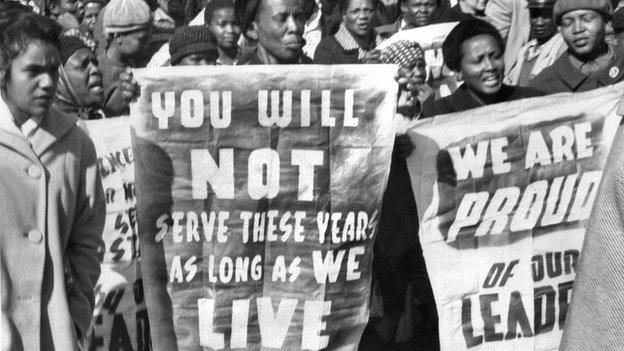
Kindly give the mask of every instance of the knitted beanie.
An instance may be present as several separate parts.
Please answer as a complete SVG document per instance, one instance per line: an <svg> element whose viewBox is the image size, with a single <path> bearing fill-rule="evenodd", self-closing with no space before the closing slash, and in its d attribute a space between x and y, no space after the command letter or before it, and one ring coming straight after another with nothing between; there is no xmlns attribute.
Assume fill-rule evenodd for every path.
<svg viewBox="0 0 624 351"><path fill-rule="evenodd" d="M380 56L380 63L386 63L397 64L401 67L406 68L412 67L418 59L424 59L424 53L418 43L414 41L402 40L404 41L398 41L391 44L383 50Z"/></svg>
<svg viewBox="0 0 624 351"><path fill-rule="evenodd" d="M149 7L145 1L141 0L112 0L106 7L104 14L103 21L104 32L108 34L115 33L122 33L134 31L148 26L152 20L152 14Z"/></svg>
<svg viewBox="0 0 624 351"><path fill-rule="evenodd" d="M607 16L607 18L611 18L613 14L613 9L610 0L557 0L554 6L553 12L553 16L557 24L560 24L561 18L565 13L576 10L583 9L595 10L596 11Z"/></svg>
<svg viewBox="0 0 624 351"><path fill-rule="evenodd" d="M75 36L66 36L64 35L60 37L60 41L59 50L60 54L61 62L63 66L67 63L68 59L77 51L83 48L90 49L83 40Z"/></svg>
<svg viewBox="0 0 624 351"><path fill-rule="evenodd" d="M171 39L169 45L169 51L171 58L171 64L175 65L185 56L192 54L206 52L210 53L214 57L215 61L218 57L218 50L216 46L216 41L214 37L207 27L201 26L184 26L177 29Z"/></svg>

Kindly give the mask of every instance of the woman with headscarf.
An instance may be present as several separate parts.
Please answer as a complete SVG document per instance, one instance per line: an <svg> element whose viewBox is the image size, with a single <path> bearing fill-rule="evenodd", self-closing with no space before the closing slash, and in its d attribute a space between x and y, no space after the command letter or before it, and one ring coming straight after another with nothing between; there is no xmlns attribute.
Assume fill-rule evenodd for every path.
<svg viewBox="0 0 624 351"><path fill-rule="evenodd" d="M60 40L60 48L61 64L59 68L59 82L54 101L54 107L61 112L75 115L82 120L106 118L101 109L104 100L104 94L101 71L98 66L98 62L95 54L81 37L70 35L63 35ZM123 100L128 103L135 97L138 91L138 86L132 80L132 74L124 72L120 77Z"/></svg>
<svg viewBox="0 0 624 351"><path fill-rule="evenodd" d="M383 199L378 231L375 238L373 269L373 284L374 294L381 297L382 316L372 316L362 342L366 344L363 350L376 349L419 348L433 349L438 348L437 317L433 295L426 271L418 236L418 220L415 201L405 160L413 148L408 136L400 133L396 139L387 186ZM417 85L420 93L415 97L401 85L398 99L417 99L421 104L433 98L433 91L426 81L426 65L423 51L416 42L400 41L390 45L380 53L380 63L398 64L411 83ZM371 310L376 311L378 299L373 299ZM401 321L411 321L410 325L399 326ZM375 339L381 339L383 345L375 345ZM407 118L411 119L416 116L399 116L395 119Z"/></svg>
<svg viewBox="0 0 624 351"><path fill-rule="evenodd" d="M502 83L505 70L504 57L504 50L505 44L498 31L490 24L478 19L471 19L461 22L450 32L443 44L442 49L445 62L450 69L458 74L459 79L463 79L464 83L451 95L437 100L432 103L424 104L420 117L428 117L467 110L491 104L544 95L535 89L509 86Z"/></svg>
<svg viewBox="0 0 624 351"><path fill-rule="evenodd" d="M321 40L314 54L314 63L321 64L346 64L369 63L377 63L379 56L379 51L374 48L381 42L381 37L376 34L372 22L375 15L375 0L341 0L340 5L343 20L336 34Z"/></svg>
<svg viewBox="0 0 624 351"><path fill-rule="evenodd" d="M99 109L104 100L104 96L101 73L97 65L97 60L95 55L86 44L83 40L75 36L62 36L60 42L61 65L59 67L59 84L56 92L54 104L55 108L60 111L65 113L77 115L79 119L96 119L103 118L103 114Z"/></svg>

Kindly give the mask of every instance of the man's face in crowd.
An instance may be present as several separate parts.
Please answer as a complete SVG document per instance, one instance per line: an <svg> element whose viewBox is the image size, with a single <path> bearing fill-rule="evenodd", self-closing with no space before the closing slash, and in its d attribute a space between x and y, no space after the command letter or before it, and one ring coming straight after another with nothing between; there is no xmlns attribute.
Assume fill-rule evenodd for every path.
<svg viewBox="0 0 624 351"><path fill-rule="evenodd" d="M537 7L533 8L530 8L530 14L531 28L533 35L537 40L541 44L546 42L556 34L557 30L556 22L553 18L553 9L548 7Z"/></svg>
<svg viewBox="0 0 624 351"><path fill-rule="evenodd" d="M593 10L580 9L565 13L561 18L560 31L568 47L573 54L579 58L590 57L600 50L605 44L605 32L606 22L601 14Z"/></svg>
<svg viewBox="0 0 624 351"><path fill-rule="evenodd" d="M211 21L209 25L209 29L216 38L217 44L220 48L229 49L236 47L241 34L241 30L235 17L234 8L221 8L214 11Z"/></svg>
<svg viewBox="0 0 624 351"><path fill-rule="evenodd" d="M215 55L209 52L205 52L203 53L194 53L183 57L176 66L195 66L214 65L216 60Z"/></svg>
<svg viewBox="0 0 624 351"><path fill-rule="evenodd" d="M462 45L461 75L464 79L467 86L480 95L486 96L495 94L499 92L502 86L504 69L503 52L492 35L479 35L466 40Z"/></svg>
<svg viewBox="0 0 624 351"><path fill-rule="evenodd" d="M69 57L64 67L68 80L77 96L78 100L86 106L99 107L104 100L104 94L101 73L97 65L97 60L94 54L88 48L81 48Z"/></svg>
<svg viewBox="0 0 624 351"><path fill-rule="evenodd" d="M93 31L97 17L101 9L101 5L96 2L90 2L85 5L84 10L84 16L82 22L82 24L86 27L91 31Z"/></svg>
<svg viewBox="0 0 624 351"><path fill-rule="evenodd" d="M23 122L32 117L45 115L52 103L59 77L58 70L60 59L57 47L51 43L37 42L31 42L26 49L10 62L8 70L5 74L3 87L4 99L14 116L19 122Z"/></svg>
<svg viewBox="0 0 624 351"><path fill-rule="evenodd" d="M476 13L484 13L488 0L463 0L466 5Z"/></svg>
<svg viewBox="0 0 624 351"><path fill-rule="evenodd" d="M146 46L148 42L150 34L150 28L145 28L141 29L127 33L120 33L117 38L119 45L119 47L124 55L124 56L131 57L136 55L140 53Z"/></svg>
<svg viewBox="0 0 624 351"><path fill-rule="evenodd" d="M372 0L350 0L349 5L345 12L344 11L343 19L348 30L353 34L360 37L366 36L370 34L372 19L375 11Z"/></svg>
<svg viewBox="0 0 624 351"><path fill-rule="evenodd" d="M401 10L404 16L404 20L412 27L419 27L431 24L434 16L438 9L438 0L405 0L401 6Z"/></svg>
<svg viewBox="0 0 624 351"><path fill-rule="evenodd" d="M304 11L302 0L261 0L253 25L255 28L258 40L258 45L263 48L265 52L269 54L274 63L295 63L302 57L302 49L305 43L303 36L306 17Z"/></svg>
<svg viewBox="0 0 624 351"><path fill-rule="evenodd" d="M66 13L70 13L74 15L78 14L77 13L77 0L60 0L60 12L61 14Z"/></svg>

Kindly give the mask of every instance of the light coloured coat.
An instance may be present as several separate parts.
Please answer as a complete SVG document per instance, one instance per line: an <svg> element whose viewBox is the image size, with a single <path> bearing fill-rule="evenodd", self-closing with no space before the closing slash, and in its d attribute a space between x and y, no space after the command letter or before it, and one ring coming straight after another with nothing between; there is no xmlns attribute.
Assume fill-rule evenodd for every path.
<svg viewBox="0 0 624 351"><path fill-rule="evenodd" d="M567 48L567 46L561 34L558 33L541 46L539 55L534 59L536 60L531 70L531 76L535 76L542 72L546 68L552 65L561 55ZM517 85L520 79L522 68L525 63L525 56L530 47L538 45L536 39L533 39L522 47L519 52L515 63L510 68L508 73L505 78L505 84L512 85Z"/></svg>
<svg viewBox="0 0 624 351"><path fill-rule="evenodd" d="M507 74L518 56L519 50L529 41L530 33L530 14L527 0L489 0L486 6L486 18L500 33L506 43L504 59L506 69L504 74Z"/></svg>
<svg viewBox="0 0 624 351"><path fill-rule="evenodd" d="M94 146L86 133L76 126L76 118L50 111L29 141L24 136L0 128L0 258L0 284L1 300L0 323L3 350L54 350L59 351L76 350L77 340L87 332L94 304L94 286L100 273L99 256L103 251L102 233L105 216L105 205ZM6 107L1 113L8 113Z"/></svg>
<svg viewBox="0 0 624 351"><path fill-rule="evenodd" d="M624 280L624 127L620 126L613 142L605 167L586 233L577 268L572 297L559 351L621 351L624 347L624 296L623 292ZM619 114L623 112L621 99Z"/></svg>

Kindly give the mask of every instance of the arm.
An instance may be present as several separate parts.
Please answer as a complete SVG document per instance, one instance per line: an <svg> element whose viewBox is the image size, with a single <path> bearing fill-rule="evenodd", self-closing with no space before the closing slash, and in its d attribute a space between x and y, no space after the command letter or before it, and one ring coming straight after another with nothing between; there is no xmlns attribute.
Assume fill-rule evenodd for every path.
<svg viewBox="0 0 624 351"><path fill-rule="evenodd" d="M80 182L76 197L76 211L71 233L65 251L65 256L69 264L73 283L67 291L70 310L77 328L84 337L89 327L94 306L94 288L100 273L100 263L104 248L102 237L106 212L106 208L100 176L97 165L97 158L93 144L86 134L82 130L78 130L82 135L82 158L80 162Z"/></svg>
<svg viewBox="0 0 624 351"><path fill-rule="evenodd" d="M512 2L518 0L491 0L487 3L485 11L486 17L491 24L499 31L505 41L509 33L510 28L512 19L512 15L513 9Z"/></svg>

